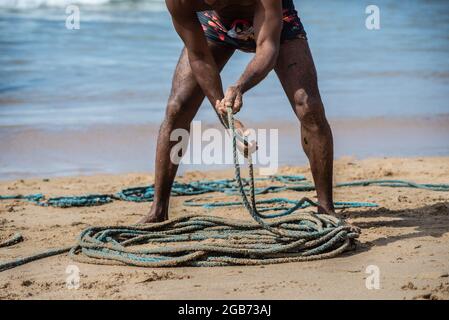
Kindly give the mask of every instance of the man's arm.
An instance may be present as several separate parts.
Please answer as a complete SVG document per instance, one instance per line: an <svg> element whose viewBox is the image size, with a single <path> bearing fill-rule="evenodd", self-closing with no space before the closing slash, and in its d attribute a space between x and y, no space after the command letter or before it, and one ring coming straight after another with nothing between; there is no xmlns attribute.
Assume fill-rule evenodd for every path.
<svg viewBox="0 0 449 320"><path fill-rule="evenodd" d="M282 1L276 0L259 0L256 6L253 25L254 25L256 40L256 51L255 55L246 68L244 72L235 85L228 88L224 100L224 105L233 107L234 112L238 112L242 104L242 95L247 91L263 80L274 67L278 56L280 41L280 36L282 28Z"/></svg>
<svg viewBox="0 0 449 320"><path fill-rule="evenodd" d="M225 114L225 108L219 103L224 97L221 79L218 68L209 48L200 23L197 18L195 10L188 4L184 1L178 0L166 0L167 7L171 14L174 27L183 41L188 53L189 62L196 80L211 104L215 107L217 112Z"/></svg>

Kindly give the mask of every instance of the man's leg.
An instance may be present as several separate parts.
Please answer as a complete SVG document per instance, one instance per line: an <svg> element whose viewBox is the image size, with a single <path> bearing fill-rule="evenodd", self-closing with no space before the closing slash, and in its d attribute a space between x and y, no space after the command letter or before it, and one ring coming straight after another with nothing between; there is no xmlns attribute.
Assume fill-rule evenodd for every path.
<svg viewBox="0 0 449 320"><path fill-rule="evenodd" d="M184 47L182 52L173 77L171 93L167 105L165 118L162 123L159 132L157 144L155 166L155 191L153 203L149 213L139 223L159 222L168 219L168 211L171 188L179 165L172 162L170 156L171 149L178 141L170 141L170 135L173 130L178 129L184 129L190 132L190 125L200 106L204 98L204 94L195 79L189 64L187 53ZM218 67L222 69L233 53L234 49L210 43L209 45Z"/></svg>
<svg viewBox="0 0 449 320"><path fill-rule="evenodd" d="M293 39L285 42L281 45L277 64L275 70L286 93L296 115L300 121L301 125L301 142L304 150L309 160L319 202L324 209L319 208L319 213L329 213L334 214L332 189L333 177L333 141L331 129L326 118L318 87L316 71L313 60L307 41L303 39Z"/></svg>

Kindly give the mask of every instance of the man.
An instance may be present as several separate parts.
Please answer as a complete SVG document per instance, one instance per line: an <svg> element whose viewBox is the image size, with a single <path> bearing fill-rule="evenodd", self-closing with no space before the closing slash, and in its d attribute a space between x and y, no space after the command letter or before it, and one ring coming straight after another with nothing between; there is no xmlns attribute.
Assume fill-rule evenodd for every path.
<svg viewBox="0 0 449 320"><path fill-rule="evenodd" d="M331 130L326 118L317 83L316 72L304 29L291 0L165 0L172 18L174 27L185 45L174 74L172 88L165 115L158 137L155 170L155 191L153 203L149 213L139 223L159 222L168 219L169 197L178 166L170 160L170 149L178 142L170 140L170 134L174 129L188 129L205 96L210 101L218 114L224 116L227 107L231 107L234 113L238 112L242 106L242 96L266 77L269 72L274 69L301 125L301 143L309 160L320 206L319 213L334 214L332 191L333 159L333 140ZM237 82L224 93L220 76L220 72L235 50L256 52Z"/></svg>

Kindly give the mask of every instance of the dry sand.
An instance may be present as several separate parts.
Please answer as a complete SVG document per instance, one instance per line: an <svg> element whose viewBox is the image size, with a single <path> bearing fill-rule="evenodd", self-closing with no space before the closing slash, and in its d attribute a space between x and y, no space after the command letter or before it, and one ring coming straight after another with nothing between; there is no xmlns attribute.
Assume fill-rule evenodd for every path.
<svg viewBox="0 0 449 320"><path fill-rule="evenodd" d="M81 273L80 289L68 289L65 282L67 266L75 263L64 255L44 259L0 273L0 299L7 299L260 299L449 299L449 193L405 188L372 187L340 188L335 190L335 201L373 201L381 206L375 209L357 209L344 210L350 222L360 227L362 232L357 250L333 259L311 262L281 264L258 267L183 268L157 269L115 266L102 266L76 263ZM0 262L49 248L70 245L83 228L92 225L119 224L133 224L150 208L148 203L115 202L97 207L60 209L39 207L23 201L1 201L0 206L0 239L21 231L26 241L7 248L0 248ZM433 183L449 183L449 158L368 159L364 160L346 158L336 161L335 182L363 179L401 179ZM115 192L125 187L150 184L152 176L141 174L129 174L63 178L19 180L0 183L0 194L23 194L39 192L49 195L75 195L93 192ZM176 197L172 200L170 212L172 217L192 211L236 218L249 217L243 208L210 209L183 207L182 202L190 197ZM184 181L206 178L232 178L232 171L215 172L189 172L178 179ZM380 289L366 289L366 268L372 264L380 268ZM303 174L310 180L310 170L306 167L285 167L279 171L286 174ZM314 198L314 193L285 192L275 195L296 199L306 195ZM214 195L212 200L232 199L221 194ZM273 194L260 197L270 198Z"/></svg>

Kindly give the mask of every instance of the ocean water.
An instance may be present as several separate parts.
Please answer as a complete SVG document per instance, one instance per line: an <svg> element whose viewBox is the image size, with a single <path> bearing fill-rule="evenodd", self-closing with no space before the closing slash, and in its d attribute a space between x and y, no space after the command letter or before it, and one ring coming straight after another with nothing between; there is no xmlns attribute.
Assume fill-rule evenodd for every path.
<svg viewBox="0 0 449 320"><path fill-rule="evenodd" d="M164 1L150 0L0 0L0 180L26 177L140 171L152 171L153 166L157 128L163 118L174 69L183 45L173 29ZM320 87L327 114L334 128L336 157L353 155L357 157L390 156L449 156L449 0L380 0L375 3L380 9L380 30L368 30L365 26L367 2L356 0L294 1L308 35L318 74ZM306 164L306 159L299 146L297 122L275 75L271 73L262 83L245 95L243 108L238 117L244 122L268 128L281 128L279 155L281 165ZM228 86L237 80L252 55L237 51L222 73L224 85ZM66 29L66 8L70 3L80 7L80 30ZM209 104L205 102L196 119L217 126L216 116Z"/></svg>
<svg viewBox="0 0 449 320"><path fill-rule="evenodd" d="M28 125L46 127L64 127L111 123L124 124L158 123L162 119L170 87L170 82L182 45L173 28L163 1L66 0L0 0L0 126ZM318 72L321 91L329 118L396 116L419 116L449 113L449 2L441 0L421 1L382 0L375 3L380 7L381 30L368 30L365 25L367 3L356 0L334 1L336 0L317 1L294 1L306 28ZM275 75L271 74L266 80L245 96L241 117L257 121L292 118L291 110ZM222 76L225 85L232 84L239 76L252 55L238 52L227 65ZM65 29L65 9L68 4L79 4L81 18L79 31ZM210 106L205 103L200 112L199 119L216 121Z"/></svg>

